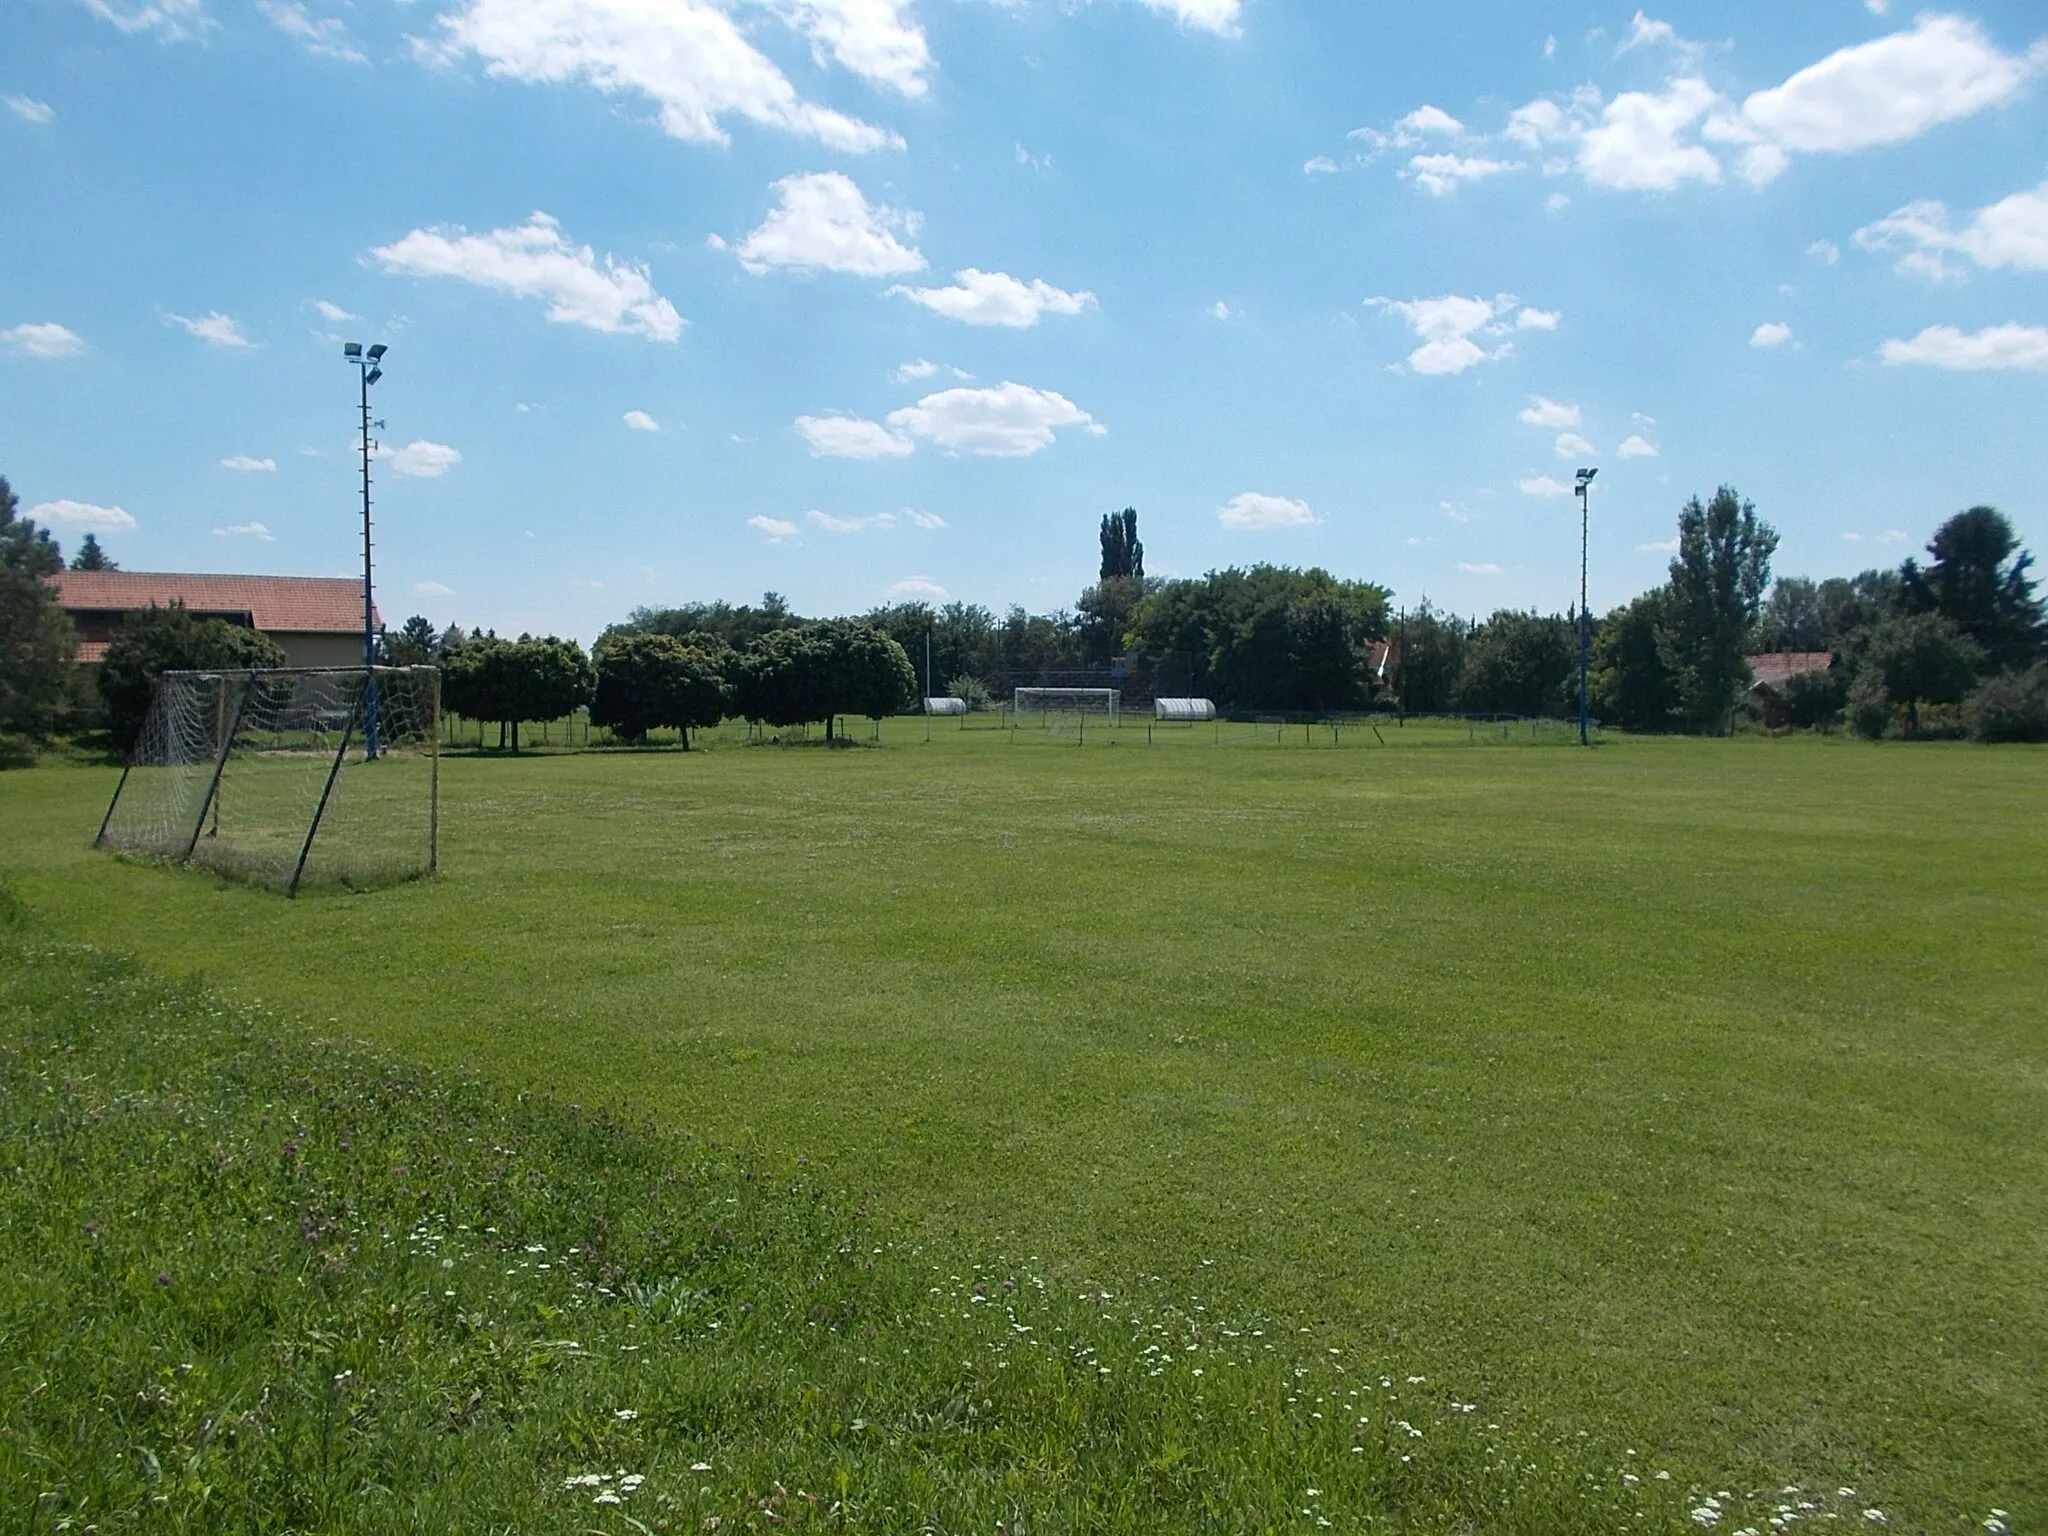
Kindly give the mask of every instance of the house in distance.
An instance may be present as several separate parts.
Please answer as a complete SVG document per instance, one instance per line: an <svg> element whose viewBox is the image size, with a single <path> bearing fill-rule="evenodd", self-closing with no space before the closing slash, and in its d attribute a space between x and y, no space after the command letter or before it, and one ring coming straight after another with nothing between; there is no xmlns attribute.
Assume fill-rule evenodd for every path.
<svg viewBox="0 0 2048 1536"><path fill-rule="evenodd" d="M255 630L278 644L292 667L359 667L363 660L363 586L356 578L228 575L114 571L65 571L46 577L78 631L77 662L94 665L103 659L108 644L131 613L180 603L196 617L219 619ZM382 628L373 610L373 627Z"/></svg>

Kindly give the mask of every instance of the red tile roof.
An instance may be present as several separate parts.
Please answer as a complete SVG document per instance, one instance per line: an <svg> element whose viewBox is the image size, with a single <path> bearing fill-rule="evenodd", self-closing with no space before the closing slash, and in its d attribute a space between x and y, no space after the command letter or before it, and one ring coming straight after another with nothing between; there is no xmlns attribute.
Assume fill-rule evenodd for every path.
<svg viewBox="0 0 2048 1536"><path fill-rule="evenodd" d="M45 579L58 590L60 607L76 613L134 611L178 602L200 614L245 614L258 632L295 634L363 632L362 585L353 578L256 576L139 572L85 572L68 570Z"/></svg>
<svg viewBox="0 0 2048 1536"><path fill-rule="evenodd" d="M1754 655L1746 658L1753 674L1754 686L1780 691L1795 677L1814 672L1828 670L1833 664L1833 654L1825 652L1785 652Z"/></svg>

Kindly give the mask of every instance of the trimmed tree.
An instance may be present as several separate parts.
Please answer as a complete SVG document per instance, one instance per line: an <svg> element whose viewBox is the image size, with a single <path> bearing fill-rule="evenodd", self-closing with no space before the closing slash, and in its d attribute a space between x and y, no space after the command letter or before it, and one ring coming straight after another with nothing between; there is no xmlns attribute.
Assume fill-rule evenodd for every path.
<svg viewBox="0 0 2048 1536"><path fill-rule="evenodd" d="M1923 613L1886 618L1871 629L1851 697L1853 709L1860 695L1862 706L1859 730L1876 716L1874 697L1879 689L1889 705L1905 707L1908 734L1918 734L1920 704L1958 704L1974 685L1985 655L1981 647L1940 614Z"/></svg>
<svg viewBox="0 0 2048 1536"><path fill-rule="evenodd" d="M663 633L616 633L601 639L594 653L596 680L590 718L629 742L639 742L655 727L678 728L684 750L690 749L689 730L716 726L723 718L728 699L720 658Z"/></svg>
<svg viewBox="0 0 2048 1536"><path fill-rule="evenodd" d="M861 714L878 719L900 708L915 693L917 677L901 645L864 622L848 620L826 622L772 633L735 660L733 682L734 705L747 719L783 727L824 720L827 742L834 740L836 714Z"/></svg>
<svg viewBox="0 0 2048 1536"><path fill-rule="evenodd" d="M443 697L452 712L500 725L500 747L509 739L511 751L518 753L520 724L562 718L589 701L593 681L591 664L576 641L523 635L515 642L488 635L471 638L444 662Z"/></svg>
<svg viewBox="0 0 2048 1536"><path fill-rule="evenodd" d="M132 748L145 722L159 675L165 671L254 669L284 667L287 659L281 648L261 633L217 619L198 619L177 602L168 607L154 606L128 616L109 645L99 668L98 684L111 744L123 752Z"/></svg>

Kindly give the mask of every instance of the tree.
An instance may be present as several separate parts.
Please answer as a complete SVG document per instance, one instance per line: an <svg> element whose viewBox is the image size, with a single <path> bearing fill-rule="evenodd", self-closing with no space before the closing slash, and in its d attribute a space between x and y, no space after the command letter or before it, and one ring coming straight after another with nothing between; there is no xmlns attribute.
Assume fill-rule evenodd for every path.
<svg viewBox="0 0 2048 1536"><path fill-rule="evenodd" d="M1301 570L1260 565L1210 572L1198 580L1167 581L1141 600L1131 617L1130 632L1137 649L1156 658L1184 654L1192 658L1190 687L1234 708L1265 707L1305 710L1352 707L1367 691L1366 646L1387 633L1387 592L1374 584L1341 580L1320 569Z"/></svg>
<svg viewBox="0 0 2048 1536"><path fill-rule="evenodd" d="M1135 508L1126 508L1122 513L1104 515L1100 526L1101 560L1099 574L1101 580L1134 579L1142 582L1144 576L1142 543L1138 539L1138 515Z"/></svg>
<svg viewBox="0 0 2048 1536"><path fill-rule="evenodd" d="M1866 677L1876 678L1887 701L1906 710L1908 734L1918 734L1920 704L1957 704L1972 687L1984 658L1984 650L1953 623L1935 612L1890 616L1872 628L1852 693L1852 708L1859 687L1866 710L1874 709L1871 690L1863 686Z"/></svg>
<svg viewBox="0 0 2048 1536"><path fill-rule="evenodd" d="M588 702L593 684L591 664L576 641L524 635L514 642L487 635L472 638L446 660L443 676L443 700L453 713L500 724L500 746L505 745L508 727L511 751L518 753L521 723L559 719Z"/></svg>
<svg viewBox="0 0 2048 1536"><path fill-rule="evenodd" d="M19 500L5 478L0 476L0 566L32 578L56 574L64 569L61 551L52 536L29 519L18 515Z"/></svg>
<svg viewBox="0 0 2048 1536"><path fill-rule="evenodd" d="M437 634L430 620L420 615L414 615L406 620L397 632L386 632L379 637L379 659L382 664L392 666L409 666L430 664L434 659L438 643Z"/></svg>
<svg viewBox="0 0 2048 1536"><path fill-rule="evenodd" d="M1665 610L1658 631L1659 653L1672 678L1679 718L1698 729L1722 728L1748 676L1744 644L1760 615L1778 535L1732 487L1723 486L1705 507L1695 496L1679 516L1679 551L1671 563Z"/></svg>
<svg viewBox="0 0 2048 1536"><path fill-rule="evenodd" d="M1568 689L1576 674L1576 628L1564 618L1501 610L1476 631L1467 646L1454 695L1461 710L1534 716L1565 706Z"/></svg>
<svg viewBox="0 0 2048 1536"><path fill-rule="evenodd" d="M1455 689L1472 627L1462 619L1436 611L1425 596L1415 612L1403 616L1399 627L1397 688L1402 712L1428 714L1449 712L1454 706Z"/></svg>
<svg viewBox="0 0 2048 1536"><path fill-rule="evenodd" d="M1793 577L1776 580L1764 605L1750 643L1755 652L1816 652L1832 649L1835 635L1828 603L1823 596L1821 586L1809 578Z"/></svg>
<svg viewBox="0 0 2048 1536"><path fill-rule="evenodd" d="M1133 615L1151 583L1141 576L1106 577L1084 590L1076 604L1081 654L1089 665L1103 666L1125 651L1127 634Z"/></svg>
<svg viewBox="0 0 2048 1536"><path fill-rule="evenodd" d="M635 608L618 630L664 633L687 641L698 635L714 636L727 648L740 651L771 632L801 626L805 621L793 614L782 595L769 590L757 606L728 604L723 601L687 604L670 608Z"/></svg>
<svg viewBox="0 0 2048 1536"><path fill-rule="evenodd" d="M98 684L111 744L123 752L133 747L146 720L158 677L163 671L260 669L286 666L286 655L275 642L255 631L217 619L199 619L175 601L170 607L152 607L128 615L107 648L98 671Z"/></svg>
<svg viewBox="0 0 2048 1536"><path fill-rule="evenodd" d="M916 674L899 643L860 620L840 620L771 633L737 659L734 671L734 703L747 719L784 727L823 719L828 743L834 739L834 717L840 713L864 714L877 719L901 707L917 689Z"/></svg>
<svg viewBox="0 0 2048 1536"><path fill-rule="evenodd" d="M1667 605L1667 588L1641 594L1624 607L1613 611L1602 621L1591 649L1589 689L1601 719L1635 731L1659 731L1671 727L1677 705L1676 688L1657 641Z"/></svg>
<svg viewBox="0 0 2048 1536"><path fill-rule="evenodd" d="M1989 664L2000 669L2025 668L2041 658L2048 627L2044 625L2044 609L2027 574L2033 557L2021 548L2011 522L1995 508L1980 505L1951 517L1937 530L1926 549L1933 558L1924 570L1909 558L1899 573L1908 610L1938 613L1981 648Z"/></svg>
<svg viewBox="0 0 2048 1536"><path fill-rule="evenodd" d="M89 531L85 535L83 541L71 560L69 568L74 571L87 572L116 571L120 568L105 552L98 542L95 534Z"/></svg>
<svg viewBox="0 0 2048 1536"><path fill-rule="evenodd" d="M591 709L591 722L608 727L625 740L639 742L655 726L679 729L684 750L690 749L689 730L716 726L724 717L728 694L720 656L667 635L622 633L605 636L595 649L596 687Z"/></svg>

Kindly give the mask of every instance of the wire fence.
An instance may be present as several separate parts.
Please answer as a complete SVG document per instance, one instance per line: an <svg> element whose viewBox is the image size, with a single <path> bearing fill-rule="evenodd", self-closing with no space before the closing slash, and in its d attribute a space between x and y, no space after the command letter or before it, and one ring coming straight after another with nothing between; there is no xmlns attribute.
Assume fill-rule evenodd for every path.
<svg viewBox="0 0 2048 1536"><path fill-rule="evenodd" d="M1201 723L1153 720L1150 710L1126 708L1114 725L1103 714L1030 710L1015 715L1008 701L959 716L895 715L876 720L863 716L835 716L831 743L850 747L942 745L969 737L1027 749L1051 746L1299 750L1381 750L1405 747L1566 746L1579 741L1576 719L1494 713L1405 715L1395 712L1333 713L1240 713ZM682 744L680 732L660 727L631 742L578 713L521 727L521 753L676 751ZM826 745L825 722L776 727L736 718L688 733L691 749L794 748ZM492 756L506 754L497 724L443 715L443 750ZM1592 740L1605 739L1596 720L1589 727Z"/></svg>

